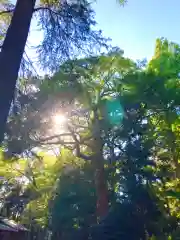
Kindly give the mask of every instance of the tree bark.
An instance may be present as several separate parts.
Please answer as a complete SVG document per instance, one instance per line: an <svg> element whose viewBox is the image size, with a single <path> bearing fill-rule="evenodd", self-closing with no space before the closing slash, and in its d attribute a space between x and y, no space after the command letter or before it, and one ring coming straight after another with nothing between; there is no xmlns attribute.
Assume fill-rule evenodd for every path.
<svg viewBox="0 0 180 240"><path fill-rule="evenodd" d="M94 134L93 145L92 151L93 153L92 163L94 168L95 176L94 175L95 181L96 190L97 202L96 206L97 212L97 217L99 217L101 219L107 216L109 210L108 191L107 184L105 176L104 167L103 147L103 142L101 138L101 129L99 120L96 112L94 112L95 118L95 120L93 124L93 130Z"/></svg>
<svg viewBox="0 0 180 240"><path fill-rule="evenodd" d="M101 154L101 156L96 155L95 157L94 155L93 163L95 171L95 181L97 200L96 205L97 213L97 217L99 217L101 219L107 216L109 210L108 201L108 192L106 180L104 170L104 162Z"/></svg>
<svg viewBox="0 0 180 240"><path fill-rule="evenodd" d="M31 21L36 0L17 0L16 7L15 5L14 13L3 44L0 55L0 143L2 143L4 136L5 129L8 116L12 101L14 97L14 93L19 70L28 35Z"/></svg>

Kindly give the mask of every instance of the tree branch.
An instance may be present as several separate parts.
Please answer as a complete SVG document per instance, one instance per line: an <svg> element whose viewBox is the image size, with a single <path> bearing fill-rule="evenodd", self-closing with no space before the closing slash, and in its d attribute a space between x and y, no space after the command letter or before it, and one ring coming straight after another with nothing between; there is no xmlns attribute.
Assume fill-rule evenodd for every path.
<svg viewBox="0 0 180 240"><path fill-rule="evenodd" d="M21 171L16 168L13 168L12 166L12 170L14 170L18 172L20 174L25 177L32 183L35 188L37 188L36 182L33 174L32 169L31 170L32 174L31 177L27 175Z"/></svg>
<svg viewBox="0 0 180 240"><path fill-rule="evenodd" d="M9 13L11 13L15 10L13 9L8 9L10 10L1 11L0 14L1 15Z"/></svg>
<svg viewBox="0 0 180 240"><path fill-rule="evenodd" d="M85 161L89 161L92 160L92 156L90 156L83 154L80 152L79 151L79 155L75 155L79 158L81 158L85 160Z"/></svg>
<svg viewBox="0 0 180 240"><path fill-rule="evenodd" d="M73 130L72 130L70 126L68 126L68 130L70 131L75 142L76 157L81 158L87 161L87 160L91 160L93 158L90 156L88 156L82 153L81 154L80 147L80 143L76 136L76 135Z"/></svg>
<svg viewBox="0 0 180 240"><path fill-rule="evenodd" d="M49 141L55 138L58 138L68 136L72 136L72 134L70 133L61 133L63 134L59 134L48 137L43 139L44 138L40 139L38 139L40 140L36 142L42 142L40 143L44 142Z"/></svg>
<svg viewBox="0 0 180 240"><path fill-rule="evenodd" d="M43 11L46 10L50 12L52 14L53 14L61 16L63 16L59 13L61 12L56 12L51 9L48 7L37 7L39 8L35 8L34 11L35 12L37 12L43 10Z"/></svg>
<svg viewBox="0 0 180 240"><path fill-rule="evenodd" d="M67 145L65 144L72 145L76 143L74 142L66 142L58 140L57 141L45 143L46 142L38 142L39 144L44 145L59 145L57 144L62 145Z"/></svg>

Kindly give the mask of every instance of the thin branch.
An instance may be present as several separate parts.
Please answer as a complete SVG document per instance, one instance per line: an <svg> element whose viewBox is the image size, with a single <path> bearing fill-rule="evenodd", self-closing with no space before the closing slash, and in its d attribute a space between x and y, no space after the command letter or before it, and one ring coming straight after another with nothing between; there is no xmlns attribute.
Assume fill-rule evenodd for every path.
<svg viewBox="0 0 180 240"><path fill-rule="evenodd" d="M87 160L91 160L93 158L90 156L88 156L82 153L81 154L80 147L80 143L76 136L76 135L73 130L72 130L70 126L68 126L68 130L70 131L75 142L76 156L76 157L81 158L87 161Z"/></svg>
<svg viewBox="0 0 180 240"><path fill-rule="evenodd" d="M36 74L38 77L38 74L31 60L27 54L25 50L24 53L29 63Z"/></svg>
<svg viewBox="0 0 180 240"><path fill-rule="evenodd" d="M79 156L76 156L83 159L87 161L88 161L92 160L92 156L90 156L83 154L80 152L79 151Z"/></svg>
<svg viewBox="0 0 180 240"><path fill-rule="evenodd" d="M68 136L72 136L72 134L70 133L61 133L63 134L59 134L48 137L43 139L43 138L38 140L37 142L42 142L40 143L45 142L51 140L55 138L58 138Z"/></svg>
<svg viewBox="0 0 180 240"><path fill-rule="evenodd" d="M28 166L30 171L31 171L32 182L35 188L37 188L36 180L32 169L28 161Z"/></svg>
<svg viewBox="0 0 180 240"><path fill-rule="evenodd" d="M88 126L84 126L79 124L73 124L73 127L79 128L88 129Z"/></svg>
<svg viewBox="0 0 180 240"><path fill-rule="evenodd" d="M30 177L28 176L24 173L16 168L12 168L12 170L14 170L18 172L20 174L25 177L32 183L33 183L33 185L36 189L37 187L36 182L33 175L32 176ZM32 174L33 174L32 169L31 170ZM30 178L32 177L32 179Z"/></svg>
<svg viewBox="0 0 180 240"><path fill-rule="evenodd" d="M1 15L9 13L11 13L15 10L13 9L8 9L10 10L1 11L0 14Z"/></svg>
<svg viewBox="0 0 180 240"><path fill-rule="evenodd" d="M63 15L59 13L61 12L56 12L51 9L48 7L37 7L39 8L35 8L34 11L35 12L37 12L43 10L43 11L46 10L48 11L52 14L59 15L57 16L61 16Z"/></svg>
<svg viewBox="0 0 180 240"><path fill-rule="evenodd" d="M80 135L80 142L83 143L92 139L93 136L81 137Z"/></svg>
<svg viewBox="0 0 180 240"><path fill-rule="evenodd" d="M68 125L68 129L73 138L73 139L75 142L76 143L80 143L76 136L75 132L74 132L69 124Z"/></svg>
<svg viewBox="0 0 180 240"><path fill-rule="evenodd" d="M58 140L57 141L45 143L46 142L36 142L42 145L59 145L57 144L61 145L66 145L67 144L72 145L76 143L74 142L66 142Z"/></svg>
<svg viewBox="0 0 180 240"><path fill-rule="evenodd" d="M47 10L49 8L45 7L37 7L39 8L34 8L34 10L32 11L36 12L42 10Z"/></svg>

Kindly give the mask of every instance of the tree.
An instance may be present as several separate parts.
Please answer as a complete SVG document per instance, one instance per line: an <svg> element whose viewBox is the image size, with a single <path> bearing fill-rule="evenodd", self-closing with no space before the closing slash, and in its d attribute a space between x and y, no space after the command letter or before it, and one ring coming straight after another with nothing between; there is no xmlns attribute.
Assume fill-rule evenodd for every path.
<svg viewBox="0 0 180 240"><path fill-rule="evenodd" d="M56 157L55 155L39 152L38 155L39 158L30 158L27 165L27 159L21 159L12 163L4 162L1 158L0 167L0 174L3 176L1 190L1 211L0 213L3 217L19 221L23 224L30 230L29 237L34 237L41 239L48 236L50 232L54 237L61 234L65 238L74 237L75 233L79 236L88 234L88 227L96 221L95 210L96 202L93 175L93 170L89 163L74 157L74 155L68 150L61 150L61 154Z"/></svg>
<svg viewBox="0 0 180 240"><path fill-rule="evenodd" d="M104 129L100 129L102 124L106 125L104 120L108 117L105 111L106 105L106 97L110 97L114 90L117 94L116 85L116 73L120 74L124 74L135 67L135 64L128 59L123 58L120 50L111 50L107 56L97 57L86 59L82 59L68 62L61 66L61 70L52 78L52 82L49 86L48 80L45 80L40 88L42 90L37 94L44 95L44 101L46 98L46 94L53 96L54 100L49 102L48 110L56 98L58 100L60 94L62 98L60 105L63 100L63 96L68 97L67 101L69 102L78 100L78 105L72 102L69 106L70 122L67 126L67 132L63 133L62 136L68 135L72 137L70 141L56 140L56 137L53 132L47 133L44 127L40 130L42 126L34 124L35 129L32 128L32 124L31 117L26 116L22 123L18 116L20 122L14 121L15 125L10 126L10 131L15 130L17 131L10 134L13 135L13 139L10 138L9 144L12 153L18 154L28 148L33 146L33 141L37 147L38 140L40 145L41 144L45 143L45 139L50 139L49 144L52 141L57 144L74 145L73 147L76 151L76 156L91 161L94 167L97 196L97 216L102 217L106 215L108 211L108 195L104 172L104 158L103 153L104 143L102 137ZM30 128L34 131L38 130L39 132L40 139L35 141L25 137ZM122 111L117 119L112 117L112 123L108 123L109 120L107 118L107 128L112 128L116 121L120 120L122 116ZM47 118L46 123L47 128L52 129L52 122L51 118ZM44 116L45 112L40 112L40 108L36 107L39 117ZM81 149L83 145L88 152L88 155L82 154ZM112 86L108 85L109 78L114 76L114 82L112 79ZM52 134L49 136L44 136L44 140L41 140L44 133L47 134ZM110 109L106 111L111 111L107 114L110 114L117 109ZM24 137L21 136L23 129L26 131ZM79 115L73 109L79 108ZM104 81L100 79L101 74L105 78ZM52 105L52 106L52 111L58 107ZM109 106L111 106L114 101L109 101ZM74 76L74 82L69 80ZM31 101L30 107L34 105ZM27 126L30 120L31 125ZM116 101L118 104L118 108L121 105ZM27 113L31 115L32 111ZM16 134L20 135L15 138ZM79 128L75 126L79 124ZM68 95L69 92L72 95ZM81 139L79 143L79 138Z"/></svg>
<svg viewBox="0 0 180 240"><path fill-rule="evenodd" d="M30 163L25 160L27 159L19 159L18 161L14 162L4 162L3 156L1 155L0 165L1 183L1 189L0 200L1 202L0 215L6 218L12 219L16 221L19 221L24 210L29 202L34 200L35 199L39 198L39 194L37 191L34 177ZM33 165L34 165L35 161L37 165L35 158L34 161Z"/></svg>
<svg viewBox="0 0 180 240"><path fill-rule="evenodd" d="M93 173L94 170L89 162L80 160L81 159L70 160L70 158L74 159L73 155L69 158L70 154L66 151L68 155L67 161L69 162L69 166L67 164L61 174L59 183L57 184L56 195L51 202L50 211L51 219L50 223L50 227L52 231L52 239L57 239L57 237L64 239L73 239L75 236L80 239L87 239L89 234L89 227L96 222L96 195L94 186Z"/></svg>
<svg viewBox="0 0 180 240"><path fill-rule="evenodd" d="M53 227L54 237L58 234L57 229L61 229L61 237L72 239L77 234L86 240L88 234L94 239L104 238L125 239L165 239L178 236L179 212L179 181L178 177L179 169L179 132L178 128L179 124L179 79L172 73L156 72L154 67L142 69L132 61L123 57L121 51L116 49L102 56L69 61L61 65L61 69L54 76L45 78L39 86L40 91L26 93L22 92L17 94L16 103L18 110L16 115L11 115L12 121L8 123L6 149L10 156L14 155L18 156L23 153L28 152L31 157L30 150L37 151L37 147L47 150L50 146L60 148L63 152L64 148L68 149L68 156L75 160L66 169L70 168L69 174L64 174L58 166L62 162L58 161L53 173L42 176L38 168L37 174L39 174L41 184L47 182L56 189L53 194L43 195L37 200L39 205L39 214L36 219L50 219L50 223L45 224L46 228ZM107 204L101 203L102 214L99 214L99 209L86 204L89 197L94 201L104 198ZM62 128L61 124L55 123L52 116L64 114L66 121ZM91 172L101 170L101 178L93 177ZM53 175L60 180L57 185L51 181ZM90 190L94 183L96 179L96 195ZM99 190L97 183L105 183L104 187ZM69 211L63 212L65 205ZM93 215L92 223L88 218ZM22 97L26 97L26 101L22 101ZM34 210L34 217L38 211ZM166 61L167 55L163 55ZM49 197L54 201L48 201ZM61 220L61 226L57 225ZM92 215L86 213L90 211Z"/></svg>
<svg viewBox="0 0 180 240"><path fill-rule="evenodd" d="M5 35L3 43L1 47L0 60L0 73L1 77L0 94L1 98L0 105L1 110L0 123L0 143L3 140L6 123L12 101L13 101L17 78L25 47L30 27L31 20L34 13L38 18L44 33L44 39L39 49L40 62L44 64L44 67L51 66L55 67L59 66L59 63L77 53L77 50L84 52L85 48L88 52L95 49L93 46L100 47L102 43L105 47L102 37L96 32L91 30L91 26L96 25L92 15L92 11L88 3L84 1L80 1L77 3L68 4L66 1L62 3L58 1L40 1L39 5L36 8L36 0L27 0L23 1L17 0L15 7L10 6L7 11L3 11L2 14L6 14L13 13L9 26ZM5 0L5 6L9 6Z"/></svg>
<svg viewBox="0 0 180 240"><path fill-rule="evenodd" d="M72 63L68 63L62 66L60 74L54 75L54 81L57 80L56 85L59 84L61 77L68 71L72 72L77 78L73 89L77 87L77 96L75 96L80 105L84 104L83 108L87 115L87 124L88 132L86 129L79 132L79 129L75 127L69 129L75 144L77 158L78 156L86 160L90 160L94 170L97 198L97 216L101 218L107 215L109 206L107 185L104 174L104 143L102 135L107 133L104 128L106 124L103 122L107 121L108 125L105 127L110 128L112 123L108 123L108 115L117 113L114 112L122 109L108 109L110 111L107 115L106 110L106 97L111 97L111 92L116 93L115 86L116 77L114 77L114 83L112 79L112 86L107 85L109 80L118 71L119 74L128 71L128 68L134 67L134 64L128 59L123 58L119 52L111 52L109 56L105 56L89 59L83 59ZM85 149L88 149L89 154L87 155L82 154L81 149L81 145L85 145ZM123 114L121 111L119 116L116 121L120 121ZM81 118L85 117L80 113L79 123ZM105 80L100 80L102 75ZM81 138L80 142L77 138ZM113 117L111 119L113 123ZM72 121L72 127L74 124ZM113 67L111 68L111 63Z"/></svg>
<svg viewBox="0 0 180 240"><path fill-rule="evenodd" d="M162 148L156 140L155 134L163 136L161 130L153 127L157 126L157 123L152 123L153 114L162 117L159 113L159 97L164 101L164 107L161 112L165 113L167 109L167 101L171 102L173 98L176 99L176 94L169 95L172 88L169 89L166 84L170 80L158 77L152 73L136 72L135 73L126 75L123 79L123 88L121 92L121 102L126 113L126 117L122 123L122 127L116 131L112 131L111 127L108 133L102 132L105 136L103 139L106 144L106 155L110 155L109 160L120 161L119 172L119 179L116 183L117 193L122 192L121 196L117 197L120 203L105 221L102 221L102 231L99 233L92 233L95 239L103 238L108 239L113 235L116 240L120 237L123 239L131 238L138 239L146 239L155 236L159 239L168 239L169 235L177 229L179 219L173 213L178 210L175 205L169 207L169 201L164 188L164 179L167 185L167 179L170 175L172 181L173 179L172 175L160 174L158 170L170 169L163 160L158 158L160 151L159 147ZM153 93L153 91L158 98L153 100L149 97ZM162 92L170 98L162 98ZM101 120L101 129L105 130L103 123ZM108 149L114 150L116 147L116 154ZM162 85L156 84L158 79ZM142 89L148 90L143 93ZM169 162L173 163L169 157ZM175 203L178 204L178 198ZM116 71L116 76L119 78ZM176 91L175 85L173 88ZM155 157L153 152L156 152ZM178 189L177 185L175 188ZM105 80L105 75L103 75Z"/></svg>
<svg viewBox="0 0 180 240"><path fill-rule="evenodd" d="M148 69L149 71L153 71L155 73L159 76L165 76L171 78L175 78L179 77L179 73L180 51L180 46L176 43L168 41L167 39L162 38L156 40L155 52L153 57L151 61L149 62Z"/></svg>

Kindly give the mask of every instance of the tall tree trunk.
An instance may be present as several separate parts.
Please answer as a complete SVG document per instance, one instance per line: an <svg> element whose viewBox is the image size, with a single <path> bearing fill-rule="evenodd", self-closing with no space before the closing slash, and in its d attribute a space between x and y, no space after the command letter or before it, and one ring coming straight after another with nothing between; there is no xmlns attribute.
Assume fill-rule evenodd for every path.
<svg viewBox="0 0 180 240"><path fill-rule="evenodd" d="M103 143L101 137L100 123L96 112L94 112L95 118L95 120L93 124L93 130L94 134L93 147L92 152L93 150L93 156L92 163L94 168L95 176L96 193L97 199L96 210L97 208L97 217L99 217L101 219L105 217L108 213L109 208L108 199L108 191L107 184L105 176L104 167L103 147Z"/></svg>
<svg viewBox="0 0 180 240"><path fill-rule="evenodd" d="M109 208L108 203L108 192L107 185L105 177L104 168L104 162L102 156L103 155L95 155L93 160L93 164L95 171L95 181L96 189L97 201L96 205L97 213L97 217L99 217L101 219L107 216Z"/></svg>
<svg viewBox="0 0 180 240"><path fill-rule="evenodd" d="M17 0L13 16L9 27L7 31L5 39L1 50L0 57L0 143L3 141L6 124L10 108L14 95L15 88L21 61L26 43L30 27L33 11L35 4L36 0Z"/></svg>

